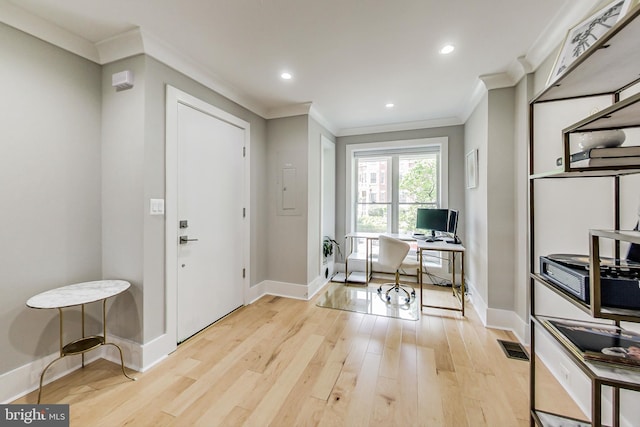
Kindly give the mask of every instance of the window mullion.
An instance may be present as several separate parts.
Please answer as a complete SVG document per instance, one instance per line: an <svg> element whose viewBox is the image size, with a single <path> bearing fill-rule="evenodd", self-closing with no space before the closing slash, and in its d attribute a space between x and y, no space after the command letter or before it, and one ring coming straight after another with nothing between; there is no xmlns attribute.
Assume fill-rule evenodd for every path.
<svg viewBox="0 0 640 427"><path fill-rule="evenodd" d="M399 156L394 154L391 158L391 174L392 178L391 183L392 187L391 212L390 218L391 226L391 233L398 233L399 213Z"/></svg>

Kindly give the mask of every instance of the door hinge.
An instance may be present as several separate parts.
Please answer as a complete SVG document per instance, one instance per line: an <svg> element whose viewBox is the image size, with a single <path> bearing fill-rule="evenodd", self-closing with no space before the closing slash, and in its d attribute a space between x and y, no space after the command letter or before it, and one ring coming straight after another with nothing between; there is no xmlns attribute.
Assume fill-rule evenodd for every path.
<svg viewBox="0 0 640 427"><path fill-rule="evenodd" d="M246 276L246 270L247 269L243 268L242 273L242 277L245 278Z"/></svg>
<svg viewBox="0 0 640 427"><path fill-rule="evenodd" d="M243 157L246 157L246 147L243 147Z"/></svg>
<svg viewBox="0 0 640 427"><path fill-rule="evenodd" d="M243 208L242 215L243 218L247 217L246 216L246 208Z"/></svg>

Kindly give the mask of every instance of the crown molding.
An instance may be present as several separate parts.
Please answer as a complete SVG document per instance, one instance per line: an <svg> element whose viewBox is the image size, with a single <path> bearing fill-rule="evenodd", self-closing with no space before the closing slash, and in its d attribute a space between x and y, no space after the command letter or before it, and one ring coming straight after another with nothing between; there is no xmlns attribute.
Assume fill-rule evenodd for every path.
<svg viewBox="0 0 640 427"><path fill-rule="evenodd" d="M44 19L30 13L12 4L5 0L0 0L0 22L47 42L94 62L99 64L99 56L97 48L93 43L54 24Z"/></svg>
<svg viewBox="0 0 640 427"><path fill-rule="evenodd" d="M194 59L182 53L171 45L147 31L140 30L145 54L159 61L234 102L256 114L264 118L266 117L268 109L263 105L244 92L222 78L206 66Z"/></svg>
<svg viewBox="0 0 640 427"><path fill-rule="evenodd" d="M460 125L461 125L465 122L458 117L447 117L449 118L444 118L407 122L364 127L340 129L335 135L340 137L347 136L369 134L392 132L412 130Z"/></svg>
<svg viewBox="0 0 640 427"><path fill-rule="evenodd" d="M139 54L146 54L172 68L256 114L264 118L268 109L261 104L219 77L205 66L186 56L165 42L146 31L137 28L99 42L93 43L20 8L4 0L0 0L0 21L10 26L79 56L98 64L103 65Z"/></svg>
<svg viewBox="0 0 640 427"><path fill-rule="evenodd" d="M263 117L267 119L273 119L280 118L297 116L302 115L309 115L312 107L312 102L307 102L305 103L291 104L280 107L272 108L268 109L266 113Z"/></svg>
<svg viewBox="0 0 640 427"><path fill-rule="evenodd" d="M140 54L145 53L143 39L141 30L139 27L134 29L96 43L95 45L98 51L101 66L124 58Z"/></svg>
<svg viewBox="0 0 640 427"><path fill-rule="evenodd" d="M304 103L294 104L269 109L264 118L269 119L274 119L304 115L308 115L311 117L328 130L335 136L338 132L337 128L322 115L317 107L311 102Z"/></svg>
<svg viewBox="0 0 640 427"><path fill-rule="evenodd" d="M244 92L218 76L210 69L192 58L188 57L161 39L138 28L99 42L95 44L23 9L5 0L0 0L0 21L10 26L98 64L102 65L139 54L148 55L258 115L266 119L285 117L303 114L309 114L336 136L343 136L438 127L464 124L488 90L513 86L526 74L535 71L560 44L570 28L595 9L603 0L582 0L578 2L564 2L554 17L548 24L525 55L514 60L505 72L493 74L481 75L460 117L455 117L375 126L341 129L337 130L310 102L272 109L268 108Z"/></svg>
<svg viewBox="0 0 640 427"><path fill-rule="evenodd" d="M465 105L462 114L462 122L465 124L477 106L481 101L486 93L487 93L487 89L485 84L482 80L478 79L469 100Z"/></svg>
<svg viewBox="0 0 640 427"><path fill-rule="evenodd" d="M499 89L501 88L510 87L515 84L513 77L507 72L503 72L501 73L497 73L481 75L479 77L480 81L484 84L487 90Z"/></svg>
<svg viewBox="0 0 640 427"><path fill-rule="evenodd" d="M568 34L569 29L590 13L603 0L582 0L574 2L564 2L555 15L553 19L549 21L544 29L526 53L526 61L531 64L532 70L537 69L548 56L553 53Z"/></svg>
<svg viewBox="0 0 640 427"><path fill-rule="evenodd" d="M316 106L312 103L310 110L310 116L313 118L335 136L336 136L339 130L328 120L322 115Z"/></svg>

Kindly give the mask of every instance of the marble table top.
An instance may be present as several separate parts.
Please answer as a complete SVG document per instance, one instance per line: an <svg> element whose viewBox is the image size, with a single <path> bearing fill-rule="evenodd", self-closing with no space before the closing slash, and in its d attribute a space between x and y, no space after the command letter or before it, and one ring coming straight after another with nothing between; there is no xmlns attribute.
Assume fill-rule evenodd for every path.
<svg viewBox="0 0 640 427"><path fill-rule="evenodd" d="M61 308L79 305L98 301L120 294L130 287L130 283L122 280L100 280L98 281L86 282L74 284L46 291L36 295L28 299L26 305L32 308L44 309Z"/></svg>

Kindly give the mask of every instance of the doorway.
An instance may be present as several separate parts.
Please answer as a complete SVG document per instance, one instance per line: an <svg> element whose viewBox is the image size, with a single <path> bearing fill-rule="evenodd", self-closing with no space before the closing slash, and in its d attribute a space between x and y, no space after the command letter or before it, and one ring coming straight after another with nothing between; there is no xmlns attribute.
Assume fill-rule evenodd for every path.
<svg viewBox="0 0 640 427"><path fill-rule="evenodd" d="M167 142L166 237L167 301L167 332L174 337L176 345L244 304L248 286L249 245L248 240L248 158L249 124L190 95L168 86L167 91Z"/></svg>
<svg viewBox="0 0 640 427"><path fill-rule="evenodd" d="M321 241L323 241L325 236L335 240L335 232L335 143L321 134L321 219ZM333 276L335 268L335 258L325 259L321 255L320 264L320 271L323 278L329 279ZM334 252L334 258L338 254Z"/></svg>

